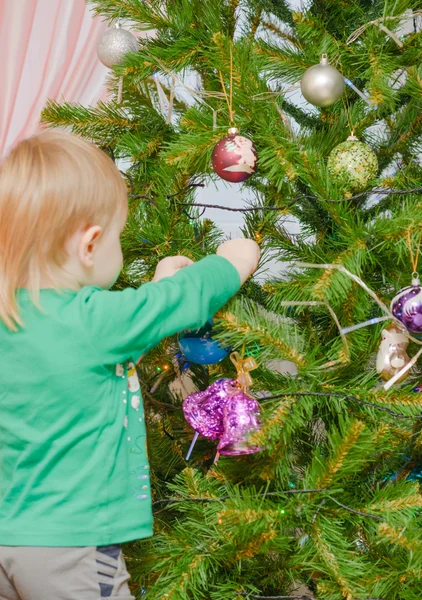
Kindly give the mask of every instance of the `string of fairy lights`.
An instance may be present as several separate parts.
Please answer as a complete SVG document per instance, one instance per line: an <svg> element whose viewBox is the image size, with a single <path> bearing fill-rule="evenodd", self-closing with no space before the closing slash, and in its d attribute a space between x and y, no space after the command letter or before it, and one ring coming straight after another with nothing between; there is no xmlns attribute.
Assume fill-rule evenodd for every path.
<svg viewBox="0 0 422 600"><path fill-rule="evenodd" d="M299 194L292 200L286 203L282 206L261 206L239 207L230 207L222 205L193 202L185 202L177 201L177 197L186 194L191 188L205 188L205 183L191 183L174 194L169 194L165 197L170 201L173 206L178 206L182 208L183 213L189 208L199 208L203 210L198 215L194 216L187 214L190 219L198 219L202 217L206 209L214 209L226 211L243 213L254 212L279 212L303 200L312 200L321 202L332 203L348 202L358 200L365 196L370 196L374 194L383 196L396 195L418 194L422 193L422 187L416 187L405 189L393 189L376 187L343 199L322 198L315 195L307 194ZM143 199L153 204L158 207L157 203L152 196L145 194L135 194L133 191L133 182L128 174L124 173L130 182L131 190L129 197L133 199Z"/></svg>
<svg viewBox="0 0 422 600"><path fill-rule="evenodd" d="M389 408L373 403L362 400L353 395L339 392L325 392L305 391L290 391L262 397L260 400L268 401L295 396L299 398L304 397L320 397L318 398L330 397L359 405L363 407L371 408L378 411L384 412L394 418L408 420L422 420L422 414L411 415L395 411ZM162 407L172 411L182 411L182 408L174 405L156 400L147 390L145 394L150 401Z"/></svg>

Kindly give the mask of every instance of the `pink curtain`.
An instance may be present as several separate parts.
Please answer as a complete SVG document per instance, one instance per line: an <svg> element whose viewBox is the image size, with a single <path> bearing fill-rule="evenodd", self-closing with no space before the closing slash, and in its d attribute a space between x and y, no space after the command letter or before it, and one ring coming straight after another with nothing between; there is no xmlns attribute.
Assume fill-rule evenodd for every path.
<svg viewBox="0 0 422 600"><path fill-rule="evenodd" d="M104 85L108 69L101 64L96 55L97 39L106 26L99 18L93 19L84 0L0 0L0 155L4 155L15 142L36 132L40 126L40 114L47 99L64 100L90 105L95 103L106 94Z"/></svg>

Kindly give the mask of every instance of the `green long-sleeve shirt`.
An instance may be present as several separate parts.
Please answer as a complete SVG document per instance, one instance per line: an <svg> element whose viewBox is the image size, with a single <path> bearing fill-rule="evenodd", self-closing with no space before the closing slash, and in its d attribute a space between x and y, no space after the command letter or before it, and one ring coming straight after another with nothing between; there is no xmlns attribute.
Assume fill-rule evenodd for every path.
<svg viewBox="0 0 422 600"><path fill-rule="evenodd" d="M18 294L24 325L18 332L9 331L0 321L0 545L63 546L93 546L119 543L152 535L152 509L143 404L134 364L138 358L166 337L186 328L199 328L238 291L241 281L236 270L224 257L210 256L168 278L133 289L115 292L88 286L78 291L41 290L42 311L35 307L25 289Z"/></svg>

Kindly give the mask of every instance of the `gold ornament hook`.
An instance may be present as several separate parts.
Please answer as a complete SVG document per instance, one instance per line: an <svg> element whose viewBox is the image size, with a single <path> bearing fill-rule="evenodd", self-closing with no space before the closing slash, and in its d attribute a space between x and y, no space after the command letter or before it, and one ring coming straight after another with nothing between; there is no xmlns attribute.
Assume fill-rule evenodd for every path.
<svg viewBox="0 0 422 600"><path fill-rule="evenodd" d="M252 386L253 382L252 378L249 372L257 368L258 366L257 362L253 357L249 356L245 358L241 357L238 352L234 352L229 356L232 362L236 368L237 374L237 380L242 387L243 391L246 392L248 388Z"/></svg>

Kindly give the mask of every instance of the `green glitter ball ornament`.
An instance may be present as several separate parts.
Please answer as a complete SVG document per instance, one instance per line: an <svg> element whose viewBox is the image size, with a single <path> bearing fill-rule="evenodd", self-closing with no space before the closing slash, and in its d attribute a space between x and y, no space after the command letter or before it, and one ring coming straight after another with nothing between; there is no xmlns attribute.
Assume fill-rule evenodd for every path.
<svg viewBox="0 0 422 600"><path fill-rule="evenodd" d="M369 182L377 175L378 169L378 160L373 150L366 144L361 142L352 134L347 140L334 148L330 154L328 160L328 171L336 183L343 186L349 190L357 192L362 191L367 187Z"/></svg>

